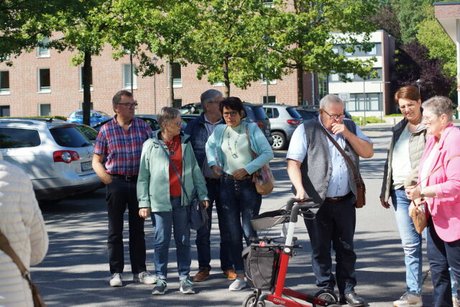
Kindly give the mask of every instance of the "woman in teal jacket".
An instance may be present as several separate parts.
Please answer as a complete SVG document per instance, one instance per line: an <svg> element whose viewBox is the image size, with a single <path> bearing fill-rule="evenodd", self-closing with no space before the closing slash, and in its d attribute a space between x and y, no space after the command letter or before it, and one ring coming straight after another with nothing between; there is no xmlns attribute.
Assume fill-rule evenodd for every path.
<svg viewBox="0 0 460 307"><path fill-rule="evenodd" d="M222 205L223 221L221 230L222 242L230 242L230 258L238 277L229 287L229 291L239 291L246 287L243 270L243 260L241 255L243 248L242 239L243 235L248 245L251 239L258 236L251 225L250 220L259 213L261 202L261 196L257 192L251 175L272 159L274 155L270 145L257 124L241 120L244 116L244 109L241 100L235 97L229 97L221 102L220 108L226 125L218 125L206 143L206 153L209 165L216 175L220 177L220 197Z"/></svg>
<svg viewBox="0 0 460 307"><path fill-rule="evenodd" d="M176 249L177 264L180 282L180 291L185 294L194 294L193 285L189 278L191 259L190 230L190 202L195 193L202 202L203 206L208 207L207 191L205 181L187 136L181 135L181 126L182 122L179 110L168 107L164 107L158 119L161 128L154 137L146 141L143 146L137 185L137 192L139 204L139 215L145 219L152 213L152 222L155 228L154 241L154 262L157 281L151 294L157 295L164 294L167 287L166 283L169 245L173 226Z"/></svg>

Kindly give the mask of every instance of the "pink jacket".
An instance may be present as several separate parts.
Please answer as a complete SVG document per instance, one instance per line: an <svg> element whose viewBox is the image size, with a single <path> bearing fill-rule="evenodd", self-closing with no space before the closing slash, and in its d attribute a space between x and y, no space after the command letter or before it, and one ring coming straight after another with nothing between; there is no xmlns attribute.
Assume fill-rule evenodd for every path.
<svg viewBox="0 0 460 307"><path fill-rule="evenodd" d="M427 180L427 186L435 186L436 197L426 199L436 232L443 241L450 242L460 239L460 145L460 129L456 128L451 123L443 132L439 141L439 154L435 156L433 164L429 169L430 174L435 168L439 167ZM435 138L431 136L427 139L426 146L419 164L422 166L435 143ZM419 180L422 179L419 172Z"/></svg>

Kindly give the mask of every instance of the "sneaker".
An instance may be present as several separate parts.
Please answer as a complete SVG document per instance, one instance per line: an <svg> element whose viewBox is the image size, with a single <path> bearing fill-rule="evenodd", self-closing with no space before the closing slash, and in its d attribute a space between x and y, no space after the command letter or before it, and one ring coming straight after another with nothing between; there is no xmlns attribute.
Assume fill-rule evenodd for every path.
<svg viewBox="0 0 460 307"><path fill-rule="evenodd" d="M406 292L397 300L393 302L393 306L398 307L404 307L408 306L415 307L419 307L423 306L422 298L421 295L413 294L415 293Z"/></svg>
<svg viewBox="0 0 460 307"><path fill-rule="evenodd" d="M193 281L196 282L200 282L204 281L209 278L210 272L209 274L210 270L209 268L203 268L199 270L197 274L193 277Z"/></svg>
<svg viewBox="0 0 460 307"><path fill-rule="evenodd" d="M121 287L123 285L122 280L122 274L120 273L114 273L110 279L109 283L111 287Z"/></svg>
<svg viewBox="0 0 460 307"><path fill-rule="evenodd" d="M224 270L223 273L225 277L229 280L235 280L237 277L237 275L234 269L232 268L230 269Z"/></svg>
<svg viewBox="0 0 460 307"><path fill-rule="evenodd" d="M233 282L229 287L229 290L232 291L239 291L245 288L246 288L247 284L245 280L240 278L236 278Z"/></svg>
<svg viewBox="0 0 460 307"><path fill-rule="evenodd" d="M143 271L143 272L136 274L134 274L133 279L134 282L139 282L148 285L155 284L156 282L156 276L147 271Z"/></svg>
<svg viewBox="0 0 460 307"><path fill-rule="evenodd" d="M193 289L193 285L192 281L189 280L189 278L186 278L180 281L180 292L184 294L195 294L195 290Z"/></svg>
<svg viewBox="0 0 460 307"><path fill-rule="evenodd" d="M163 279L157 279L156 283L152 291L152 295L161 295L165 294L165 293L167 289L167 284L165 280Z"/></svg>

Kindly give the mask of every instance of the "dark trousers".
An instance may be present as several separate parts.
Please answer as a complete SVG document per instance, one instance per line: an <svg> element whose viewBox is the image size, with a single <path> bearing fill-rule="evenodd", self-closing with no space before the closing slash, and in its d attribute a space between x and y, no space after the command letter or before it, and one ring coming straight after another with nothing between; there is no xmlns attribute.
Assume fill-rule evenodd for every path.
<svg viewBox="0 0 460 307"><path fill-rule="evenodd" d="M451 281L449 271L449 266L457 280L460 280L460 239L452 242L445 242L437 235L431 219L429 221L427 235L427 253L430 265L431 275L433 286L433 302L432 306L438 307L453 306L451 287ZM460 294L460 289L457 289L457 293Z"/></svg>
<svg viewBox="0 0 460 307"><path fill-rule="evenodd" d="M355 231L356 217L356 210L354 206L355 201L353 195L347 199L337 203L324 202L314 219L305 219L305 223L307 227L312 248L312 266L316 279L316 283L318 287L333 289L336 283L332 271L332 265L331 246L336 254L336 280L340 295L353 291L356 284L355 270L356 256L354 249L353 240Z"/></svg>
<svg viewBox="0 0 460 307"><path fill-rule="evenodd" d="M208 179L207 177L206 182L210 206L206 209L209 217L207 226L202 227L197 231L195 243L197 247L198 261L200 269L206 268L210 268L211 254L210 239L212 220L211 221L213 204L215 202L217 212L220 238L220 257L221 269L224 271L233 267L229 259L229 242L225 242L221 234L222 224L222 216L223 216L220 198L219 196L220 192L220 179Z"/></svg>
<svg viewBox="0 0 460 307"><path fill-rule="evenodd" d="M244 273L244 267L242 255L243 245L242 239L244 238L247 245L249 245L251 240L257 238L257 234L250 222L252 218L259 214L261 203L261 195L257 193L255 186L251 178L239 181L235 180L228 176L222 176L221 180L220 195L222 202L222 221L221 236L225 242L230 242L228 249L231 261L237 273Z"/></svg>
<svg viewBox="0 0 460 307"><path fill-rule="evenodd" d="M144 236L144 221L138 214L139 209L136 192L136 180L128 182L121 178L114 177L112 183L106 186L106 199L108 208L108 250L110 270L111 273L122 273L124 268L123 228L124 220L124 213L127 206L129 213L129 248L132 273L135 274L146 271L146 248Z"/></svg>

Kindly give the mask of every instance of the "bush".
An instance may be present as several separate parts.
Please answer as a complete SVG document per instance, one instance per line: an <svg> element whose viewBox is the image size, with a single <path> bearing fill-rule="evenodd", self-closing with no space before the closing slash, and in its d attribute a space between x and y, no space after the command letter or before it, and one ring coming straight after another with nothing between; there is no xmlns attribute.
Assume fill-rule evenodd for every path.
<svg viewBox="0 0 460 307"><path fill-rule="evenodd" d="M362 116L353 116L352 119L357 125L362 126L367 124L376 123L385 123L385 121L375 116L366 116L366 120L364 123L364 117Z"/></svg>

